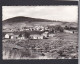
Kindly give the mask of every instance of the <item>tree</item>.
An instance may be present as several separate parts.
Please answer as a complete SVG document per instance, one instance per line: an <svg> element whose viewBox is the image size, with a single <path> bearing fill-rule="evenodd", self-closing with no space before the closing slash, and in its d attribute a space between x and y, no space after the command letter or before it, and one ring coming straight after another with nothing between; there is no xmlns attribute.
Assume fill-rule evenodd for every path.
<svg viewBox="0 0 80 64"><path fill-rule="evenodd" d="M29 38L30 34L29 32L25 31L23 31L24 37Z"/></svg>
<svg viewBox="0 0 80 64"><path fill-rule="evenodd" d="M63 32L64 31L63 27L59 26L61 25L56 25L55 28L56 31Z"/></svg>

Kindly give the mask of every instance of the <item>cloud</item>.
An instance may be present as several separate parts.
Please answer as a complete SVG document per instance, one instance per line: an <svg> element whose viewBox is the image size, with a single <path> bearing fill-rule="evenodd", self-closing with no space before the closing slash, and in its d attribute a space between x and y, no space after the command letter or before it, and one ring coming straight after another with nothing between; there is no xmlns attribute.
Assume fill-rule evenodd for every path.
<svg viewBox="0 0 80 64"><path fill-rule="evenodd" d="M3 14L2 20L3 20L17 16L24 16L28 17L39 18L53 20L58 20L72 22L77 22L78 18L78 6L3 6L2 9L2 16Z"/></svg>

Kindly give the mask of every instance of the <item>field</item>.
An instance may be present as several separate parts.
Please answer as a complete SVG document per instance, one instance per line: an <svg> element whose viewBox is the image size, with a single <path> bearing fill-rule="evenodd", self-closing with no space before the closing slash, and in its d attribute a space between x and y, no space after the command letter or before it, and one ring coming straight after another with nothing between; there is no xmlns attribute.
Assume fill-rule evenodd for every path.
<svg viewBox="0 0 80 64"><path fill-rule="evenodd" d="M78 34L76 33L72 34L68 33L58 33L53 36L55 37L49 37L49 39L43 39L39 40L41 39L33 40L27 40L29 39L23 40L18 40L4 39L2 40L3 44L2 42L3 48L2 52L3 50L3 59L77 59L78 57Z"/></svg>

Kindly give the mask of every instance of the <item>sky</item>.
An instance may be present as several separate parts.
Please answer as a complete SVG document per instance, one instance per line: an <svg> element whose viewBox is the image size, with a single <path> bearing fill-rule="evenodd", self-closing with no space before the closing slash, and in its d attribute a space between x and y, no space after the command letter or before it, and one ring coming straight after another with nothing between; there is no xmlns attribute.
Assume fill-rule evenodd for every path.
<svg viewBox="0 0 80 64"><path fill-rule="evenodd" d="M57 6L2 6L2 20L5 20L13 17L20 16L30 17L34 18L38 18L52 20L66 21L69 22L77 22L78 20L78 6L76 5L69 5L71 6L65 5L67 6L63 5L64 6L59 5Z"/></svg>

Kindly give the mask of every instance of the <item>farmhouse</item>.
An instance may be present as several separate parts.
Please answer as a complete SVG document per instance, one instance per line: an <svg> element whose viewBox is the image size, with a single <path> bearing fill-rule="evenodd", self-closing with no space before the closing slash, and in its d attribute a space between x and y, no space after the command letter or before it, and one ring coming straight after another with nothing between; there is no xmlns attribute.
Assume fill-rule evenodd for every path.
<svg viewBox="0 0 80 64"><path fill-rule="evenodd" d="M3 38L8 39L13 39L13 35L15 34L12 33L8 33L4 35L6 36Z"/></svg>

